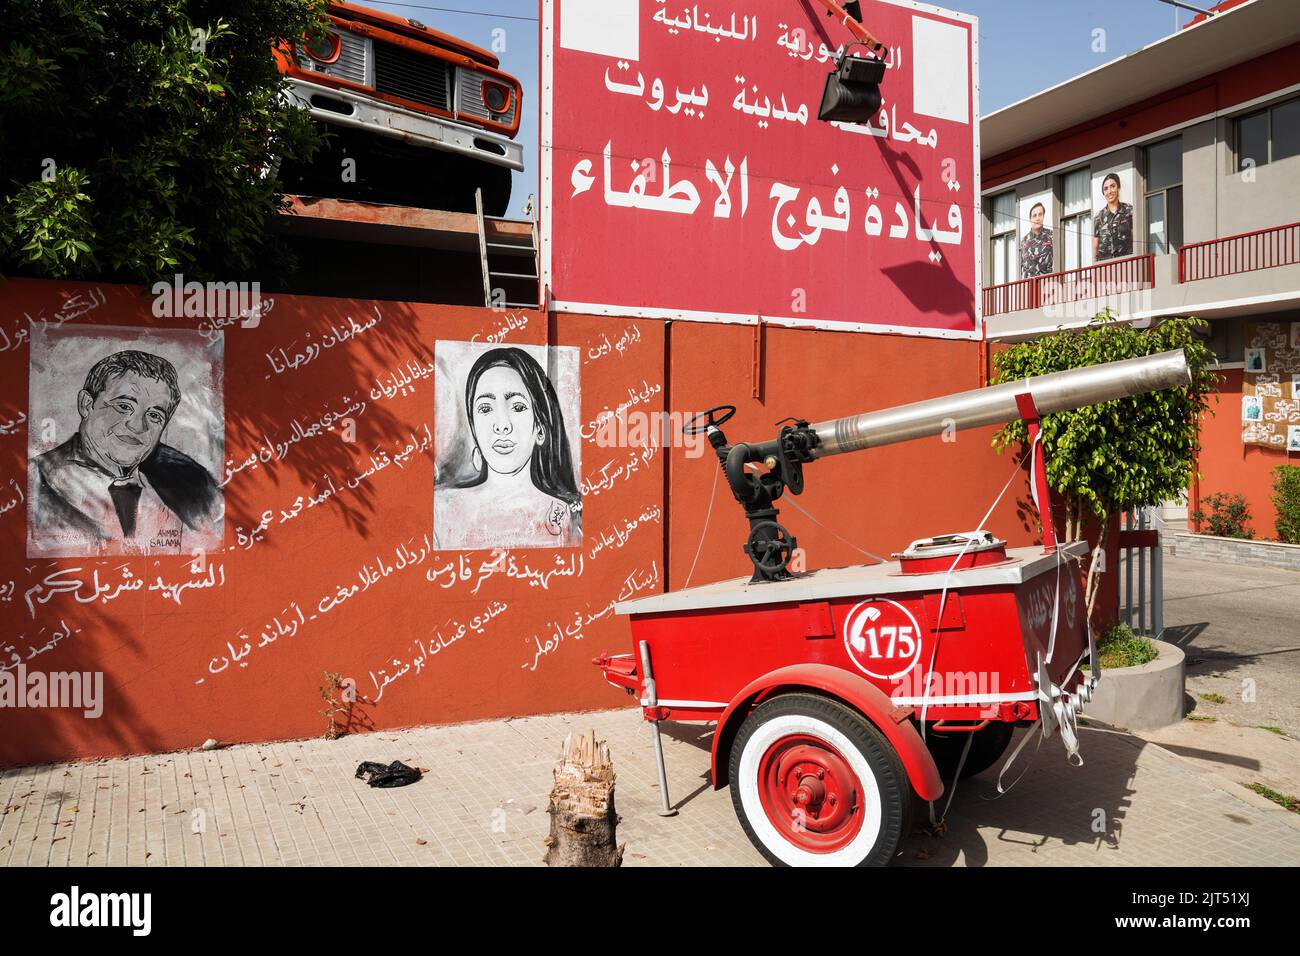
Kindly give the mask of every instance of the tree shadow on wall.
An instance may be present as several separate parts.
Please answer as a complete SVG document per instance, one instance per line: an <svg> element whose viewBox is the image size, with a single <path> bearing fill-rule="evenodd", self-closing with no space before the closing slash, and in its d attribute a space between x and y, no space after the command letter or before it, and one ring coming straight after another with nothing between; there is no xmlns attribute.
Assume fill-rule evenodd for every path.
<svg viewBox="0 0 1300 956"><path fill-rule="evenodd" d="M229 477L224 487L224 549L211 560L230 566L220 599L229 609L240 596L237 527L251 532L267 509L292 509L300 495L319 495L332 475L338 491L321 504L359 538L371 539L376 516L389 501L382 476L347 487L347 480L370 468L371 455L409 446L413 429L433 420L433 375L404 392L399 382L409 362L432 368L433 341L420 335L417 312L405 303L282 297L254 329L231 323L225 330L224 390L225 458L214 477L221 484L230 466L256 456L257 466ZM90 725L78 709L0 710L0 769L63 756L157 752L177 743L172 722L185 713L157 699L158 671L184 666L195 645L186 639L187 617L199 631L212 631L212 601L202 613L192 610L193 595L175 605L156 593L131 594L130 581L182 580L192 576L192 555L26 559L28 434L30 350L25 346L0 350L0 380L13 383L0 393L0 505L18 499L0 518L0 668L21 663L31 671L104 673L104 713ZM111 284L49 282L50 315L71 296L98 287L108 291L115 307L77 319L77 324L192 329L200 319L154 319L146 296L134 313ZM292 524L272 527L260 549L273 548L281 574L291 578L297 560L310 560L311 543ZM0 280L0 303L10 302L4 318L22 318L31 294L16 295ZM278 374L268 356L307 354L309 343L319 346L315 357ZM376 308L383 318L372 327L325 348L323 341L374 317ZM306 437L295 437L294 420L303 432L349 405L348 422L335 420ZM355 711L348 732L374 728L374 722L363 707ZM265 612L240 606L230 612L232 622ZM147 679L150 691L133 691L131 685ZM170 631L183 637L171 648L165 635ZM312 712L312 700L303 698L303 714ZM402 402L420 401L419 415ZM68 635L50 644L58 628ZM434 454L431 445L411 456Z"/></svg>
<svg viewBox="0 0 1300 956"><path fill-rule="evenodd" d="M405 397L399 384L393 397L372 398L372 390L390 386L389 372L401 375L409 361L427 367L433 363L433 343L420 337L415 309L401 302L298 298L310 315L305 320L279 305L261 323L270 328L281 328L290 320L298 326L274 333L274 349L284 349L286 339L300 354L332 329L348 330L351 322L366 323L379 311L383 321L307 365L278 374L264 352L240 360L237 377L231 379L231 356L243 331L236 325L227 331L226 458L236 467L251 454L260 455L256 470L276 487L293 489L281 506L291 510L301 488L307 496L323 493L332 477L339 493L330 495L328 507L338 509L348 528L365 538L371 537L370 520L384 503L373 482L360 482L353 488L344 488L349 470L365 470L371 455L388 452L411 435L412 420L395 414L389 406ZM270 503L248 491L251 484L236 475L224 488L228 544L233 527L255 528ZM348 412L314 437L294 441L294 421L305 431L342 411ZM426 402L432 430L433 384L431 375L410 392ZM261 449L270 446L276 454L283 447L284 457L267 465L260 460ZM363 411L347 411L364 401ZM260 348L260 339L246 348Z"/></svg>

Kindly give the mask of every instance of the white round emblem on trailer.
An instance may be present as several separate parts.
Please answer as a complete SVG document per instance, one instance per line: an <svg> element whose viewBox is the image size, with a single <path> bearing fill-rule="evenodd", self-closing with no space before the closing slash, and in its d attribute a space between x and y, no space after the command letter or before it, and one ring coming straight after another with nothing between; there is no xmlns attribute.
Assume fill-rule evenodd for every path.
<svg viewBox="0 0 1300 956"><path fill-rule="evenodd" d="M908 609L894 601L884 598L873 598L861 602L852 608L846 617L843 630L844 645L849 658L856 668L866 675L881 680L898 680L911 671L919 659L921 648L922 630L916 619Z"/></svg>

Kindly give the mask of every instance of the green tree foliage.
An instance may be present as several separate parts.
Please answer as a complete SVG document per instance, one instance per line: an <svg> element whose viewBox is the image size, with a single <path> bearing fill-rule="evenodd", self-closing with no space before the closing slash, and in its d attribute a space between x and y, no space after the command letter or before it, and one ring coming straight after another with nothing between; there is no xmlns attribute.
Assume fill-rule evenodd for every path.
<svg viewBox="0 0 1300 956"><path fill-rule="evenodd" d="M240 277L277 262L271 223L285 202L274 172L277 156L309 159L320 138L305 112L286 102L271 48L282 38L298 38L322 28L325 0L0 0L0 271L51 278L105 278L147 283L172 270L199 279Z"/></svg>
<svg viewBox="0 0 1300 956"><path fill-rule="evenodd" d="M1282 465L1273 469L1274 483L1273 502L1277 511L1276 528L1280 540L1289 543L1300 543L1300 466Z"/></svg>
<svg viewBox="0 0 1300 956"><path fill-rule="evenodd" d="M1196 333L1208 324L1195 318L1172 318L1147 329L1137 329L1103 312L1084 328L1064 330L1013 346L995 357L993 383L1004 383L1039 375L1142 356L1182 348L1192 371L1192 384L1044 416L1042 423L1042 440L1049 486L1063 497L1067 516L1066 539L1079 539L1089 518L1100 519L1104 530L1111 515L1177 498L1184 494L1192 478L1200 446L1198 418L1209 409L1209 397L1217 389L1217 376L1210 367L1215 359L1204 338ZM1028 441L1025 423L1015 420L995 434L994 445L998 450ZM1088 601L1091 609L1098 581L1095 575L1089 578Z"/></svg>

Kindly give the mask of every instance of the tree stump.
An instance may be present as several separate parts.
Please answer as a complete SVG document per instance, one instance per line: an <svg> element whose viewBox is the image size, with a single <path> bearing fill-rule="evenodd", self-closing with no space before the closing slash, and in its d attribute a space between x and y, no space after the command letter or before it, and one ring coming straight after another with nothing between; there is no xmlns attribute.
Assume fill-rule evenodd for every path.
<svg viewBox="0 0 1300 956"><path fill-rule="evenodd" d="M548 848L543 862L549 866L594 867L616 867L621 865L623 846L617 844L616 833L617 817L614 798L615 776L607 742L597 741L593 730L575 739L571 733L565 739L560 763L554 772L554 785L549 799L550 834L544 841Z"/></svg>

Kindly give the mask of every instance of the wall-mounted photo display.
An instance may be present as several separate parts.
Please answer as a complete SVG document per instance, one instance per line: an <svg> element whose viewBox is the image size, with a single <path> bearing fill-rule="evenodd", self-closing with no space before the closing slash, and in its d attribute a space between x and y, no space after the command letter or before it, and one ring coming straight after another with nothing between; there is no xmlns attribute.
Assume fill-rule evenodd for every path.
<svg viewBox="0 0 1300 956"><path fill-rule="evenodd" d="M1021 231L1020 246L1020 278L1030 278L1049 274L1054 271L1053 210L1053 195L1049 190L1018 198L1018 227Z"/></svg>
<svg viewBox="0 0 1300 956"><path fill-rule="evenodd" d="M1300 349L1300 322L1294 321L1290 323L1290 329L1289 346L1293 349Z"/></svg>
<svg viewBox="0 0 1300 956"><path fill-rule="evenodd" d="M55 328L32 324L30 363L27 556L33 558L110 556L132 554L190 554L218 550L223 544L223 497L215 477L224 461L223 338L193 331L69 325Z"/></svg>
<svg viewBox="0 0 1300 956"><path fill-rule="evenodd" d="M437 548L447 550L579 546L582 542L582 501L578 486L580 471L580 360L577 347L503 346L472 342L440 340L435 343L436 416L435 423L434 541Z"/></svg>
<svg viewBox="0 0 1300 956"><path fill-rule="evenodd" d="M1300 453L1300 425L1288 425L1287 442L1287 452Z"/></svg>
<svg viewBox="0 0 1300 956"><path fill-rule="evenodd" d="M1135 177L1132 163L1114 168L1094 171L1092 177L1092 238L1094 263L1134 255L1134 215Z"/></svg>
<svg viewBox="0 0 1300 956"><path fill-rule="evenodd" d="M1243 396L1242 443L1270 447L1278 450L1295 451L1294 432L1300 425L1300 349L1292 345L1289 322L1245 322L1245 370L1242 386Z"/></svg>

